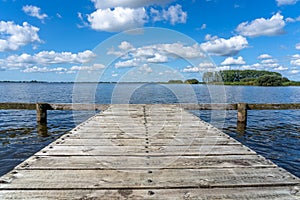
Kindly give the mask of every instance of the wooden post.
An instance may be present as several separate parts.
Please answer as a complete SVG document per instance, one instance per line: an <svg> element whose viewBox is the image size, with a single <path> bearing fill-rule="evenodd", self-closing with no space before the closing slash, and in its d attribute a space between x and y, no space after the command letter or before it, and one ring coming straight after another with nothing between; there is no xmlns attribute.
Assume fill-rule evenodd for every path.
<svg viewBox="0 0 300 200"><path fill-rule="evenodd" d="M47 121L47 110L48 104L44 103L38 103L36 104L37 118L37 130L38 134L44 137L48 136Z"/></svg>
<svg viewBox="0 0 300 200"><path fill-rule="evenodd" d="M238 127L242 127L246 128L247 122L247 103L238 103L237 106L238 113L237 120Z"/></svg>
<svg viewBox="0 0 300 200"><path fill-rule="evenodd" d="M37 123L39 124L43 124L43 125L47 124L47 104L43 103L38 103L36 104L37 118Z"/></svg>

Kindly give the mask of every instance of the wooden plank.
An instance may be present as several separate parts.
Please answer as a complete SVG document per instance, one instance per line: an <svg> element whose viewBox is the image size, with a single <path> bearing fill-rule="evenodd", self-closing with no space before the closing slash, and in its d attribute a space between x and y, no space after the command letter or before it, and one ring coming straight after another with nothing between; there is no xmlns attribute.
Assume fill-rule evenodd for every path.
<svg viewBox="0 0 300 200"><path fill-rule="evenodd" d="M256 154L255 152L243 146L239 145L213 145L191 146L136 146L89 146L85 145L81 146L69 146L51 145L36 153L36 155L42 156L49 155L47 156L72 155L83 155L121 156L130 156L128 155L137 156L145 156L149 155L152 156L169 155L174 156L189 155L193 156L202 155L247 155Z"/></svg>
<svg viewBox="0 0 300 200"><path fill-rule="evenodd" d="M175 139L181 140L179 139L189 139L187 140L198 139L210 138L212 139L217 138L223 136L221 135L216 135L218 136L212 135L203 135L205 134L190 135L176 134L168 133L168 135L163 133L153 133L153 135L145 136L145 134L139 133L141 134L135 133L131 133L117 132L116 130L115 135L108 133L87 133L86 135L76 134L71 134L67 137L65 136L60 139L60 140L69 139L93 139L97 140L108 139L115 139L113 140L122 139L144 139L149 138L149 140L152 139L166 139L170 140Z"/></svg>
<svg viewBox="0 0 300 200"><path fill-rule="evenodd" d="M237 104L180 104L179 106L184 109L189 110L237 110Z"/></svg>
<svg viewBox="0 0 300 200"><path fill-rule="evenodd" d="M35 110L36 108L36 104L34 103L12 103L6 102L8 103L0 103L0 109L5 110L12 110L10 109L19 110L23 110L21 109L30 110Z"/></svg>
<svg viewBox="0 0 300 200"><path fill-rule="evenodd" d="M176 122L176 119L169 119L159 118L155 120L151 119L147 119L147 126L170 126L175 125L186 126L199 127L205 126L205 124L201 123L195 123L191 122L195 119L190 119L189 121L185 121L178 119ZM144 121L144 119L137 119L131 118L133 119L128 118L123 120L122 118L117 118L119 119L114 119L115 121L106 120L98 121L97 120L97 124L89 124L90 128L98 128L110 126L116 126L120 123L124 124L127 123L132 123L130 124L139 123L143 123Z"/></svg>
<svg viewBox="0 0 300 200"><path fill-rule="evenodd" d="M249 104L247 105L247 109L252 110L287 110L300 109L300 103L284 104L278 103L275 103L271 104Z"/></svg>
<svg viewBox="0 0 300 200"><path fill-rule="evenodd" d="M290 186L299 184L299 181L294 176L276 168L233 168L229 170L227 169L166 169L152 170L150 175L148 170L14 170L14 172L1 177L0 189L75 189L115 189L124 188L141 189L145 188L149 189L162 188L168 189L177 188L187 188L234 187L238 187L281 186Z"/></svg>
<svg viewBox="0 0 300 200"><path fill-rule="evenodd" d="M183 137L179 138L169 139L163 138L162 140L161 138L155 139L154 137L148 140L148 145L151 146L177 146L198 145L196 146L203 145L240 145L240 143L235 140L229 138L219 137L192 138ZM110 144L112 145L121 146L145 146L145 138L134 138L128 139L112 138L110 139L106 138L102 139L92 138L72 138L65 140L57 140L55 144L57 144L67 146L80 146L84 145L93 146L106 146Z"/></svg>
<svg viewBox="0 0 300 200"><path fill-rule="evenodd" d="M67 138L74 139L99 139L97 140L104 139L143 139L147 138L152 139L177 139L186 138L190 140L196 139L199 138L216 138L224 136L225 137L229 137L222 133L218 133L218 135L212 134L208 132L194 132L191 130L187 130L188 132L181 131L181 132L172 131L166 132L155 132L149 133L147 137L143 131L138 132L134 132L131 130L130 132L126 132L123 130L112 130L110 131L86 132L84 135L84 133L72 134L68 134L62 137L64 139L69 139Z"/></svg>
<svg viewBox="0 0 300 200"><path fill-rule="evenodd" d="M293 186L291 187L248 187L236 189L237 188L219 188L207 189L203 188L199 189L164 189L142 190L125 189L107 190L18 190L0 191L0 199L7 199L30 200L49 199L64 200L68 199L79 200L89 199L93 200L116 199L122 200L133 199L178 200L186 199L225 200L233 199L244 200L254 199L257 200L299 200L300 196L299 192L296 194L297 188Z"/></svg>
<svg viewBox="0 0 300 200"><path fill-rule="evenodd" d="M217 137L215 136L229 137L219 130L215 128L211 128L207 126L203 125L199 126L186 126L165 126L151 127L147 127L150 137L162 138L166 138L171 137L171 138L178 137ZM90 138L108 138L117 136L124 137L128 138L128 136L132 136L141 137L146 134L146 128L134 126L118 124L118 126L108 127L109 125L106 127L98 128L82 127L75 129L70 132L69 136L75 137Z"/></svg>
<svg viewBox="0 0 300 200"><path fill-rule="evenodd" d="M51 110L105 110L110 106L107 104L79 104L75 103L69 104L56 104L50 103L48 109Z"/></svg>
<svg viewBox="0 0 300 200"><path fill-rule="evenodd" d="M119 123L115 125L110 124L95 126L88 127L84 127L84 132L91 132L108 131L112 130L112 131L125 129L134 128L138 129L139 130L145 131L145 127L141 126L143 125L143 123L134 122L136 123L131 122L122 122L122 124ZM155 128L160 130L171 131L181 130L184 131L207 131L208 129L203 125L195 125L197 124L191 125L183 124L177 123L179 124L169 125L165 125L163 124L154 126L154 125L149 124L147 127L148 128Z"/></svg>
<svg viewBox="0 0 300 200"><path fill-rule="evenodd" d="M200 169L211 168L209 169L218 168L247 168L251 167L256 168L268 168L277 167L273 163L257 155L247 155L239 156L235 155L221 156L170 156L148 157L122 156L112 156L108 157L98 156L71 156L40 156L32 157L25 161L26 164L23 163L16 168L19 169L68 169L83 169L97 169L101 170L112 169L124 170L125 169L162 169L160 168L169 169Z"/></svg>

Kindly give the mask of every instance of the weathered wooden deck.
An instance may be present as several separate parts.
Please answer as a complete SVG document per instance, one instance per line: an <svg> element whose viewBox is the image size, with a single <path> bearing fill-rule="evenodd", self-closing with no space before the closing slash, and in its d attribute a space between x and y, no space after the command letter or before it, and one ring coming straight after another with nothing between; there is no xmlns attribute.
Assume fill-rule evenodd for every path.
<svg viewBox="0 0 300 200"><path fill-rule="evenodd" d="M300 179L280 168L227 135L177 106L173 105L112 105L105 111L93 117L75 128L22 163L9 173L0 178L0 199L213 199L289 199L300 199Z"/></svg>

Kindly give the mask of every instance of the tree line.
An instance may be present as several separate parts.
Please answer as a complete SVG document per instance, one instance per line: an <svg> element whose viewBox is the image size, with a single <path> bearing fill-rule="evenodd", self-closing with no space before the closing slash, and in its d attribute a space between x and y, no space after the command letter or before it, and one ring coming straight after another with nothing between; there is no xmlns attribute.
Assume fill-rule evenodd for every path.
<svg viewBox="0 0 300 200"><path fill-rule="evenodd" d="M300 82L291 81L287 78L282 76L280 73L261 70L222 70L224 71L214 72L207 72L203 74L203 82L210 84L214 84L223 83L229 85L245 85L266 86L281 86L296 85L300 85Z"/></svg>

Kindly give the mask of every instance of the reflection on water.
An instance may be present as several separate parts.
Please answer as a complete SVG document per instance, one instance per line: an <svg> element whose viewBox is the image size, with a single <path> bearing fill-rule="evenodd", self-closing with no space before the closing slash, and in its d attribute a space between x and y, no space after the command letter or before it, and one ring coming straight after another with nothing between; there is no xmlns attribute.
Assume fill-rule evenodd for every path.
<svg viewBox="0 0 300 200"><path fill-rule="evenodd" d="M247 127L245 123L237 122L237 125L236 130L238 134L239 132L239 135L244 135L246 133L246 129Z"/></svg>
<svg viewBox="0 0 300 200"><path fill-rule="evenodd" d="M48 129L47 124L43 124L39 123L37 125L37 132L39 136L46 137L50 136L48 133Z"/></svg>
<svg viewBox="0 0 300 200"><path fill-rule="evenodd" d="M280 166L300 177L300 111L292 110L287 110L283 111L248 111L248 121L246 130L237 129L237 111L192 111L195 115L221 129L228 134L254 150L260 154L270 159ZM6 173L19 163L77 125L73 117L75 116L76 122L84 121L90 116L95 114L95 112L79 111L74 112L70 111L48 111L48 130L43 127L37 127L36 122L36 112L23 110L0 110L0 167L0 175ZM133 103L177 103L194 102L190 96L195 95L198 102L205 103L210 103L212 100L210 96L213 92L208 90L205 86L201 85L190 86L182 85L166 85L152 84L140 85L132 92L127 101L113 92L115 88L121 88L122 92L127 93L126 89L128 85L103 84L98 85L96 91L89 91L90 84L82 84L83 90L86 93L96 92L88 96L95 96L94 102L99 103L110 103L114 102ZM10 83L0 83L0 102L38 102L61 103L72 103L72 98L73 84L42 84L30 83L26 84ZM226 86L226 103L233 103L243 102L254 103L298 103L300 96L300 87L248 87L236 86L234 87ZM82 102L90 102L86 94L77 97L82 97ZM217 99L221 102L222 98L217 96L213 102ZM218 87L220 86L212 86L211 90ZM193 92L189 91L192 86ZM116 99L111 98L114 94Z"/></svg>

